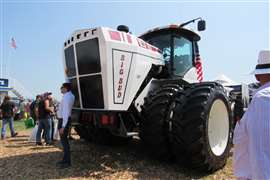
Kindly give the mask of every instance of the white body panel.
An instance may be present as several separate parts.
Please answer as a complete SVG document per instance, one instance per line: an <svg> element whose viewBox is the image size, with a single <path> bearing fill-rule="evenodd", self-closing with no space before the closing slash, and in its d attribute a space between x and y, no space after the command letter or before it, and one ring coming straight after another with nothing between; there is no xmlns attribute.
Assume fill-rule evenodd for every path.
<svg viewBox="0 0 270 180"><path fill-rule="evenodd" d="M152 83L151 83L153 79L147 84L147 85L144 89L136 99L135 102L135 108L139 111L137 112L141 112L141 107L144 103L144 99L148 94L151 89L152 85L151 87Z"/></svg>
<svg viewBox="0 0 270 180"><path fill-rule="evenodd" d="M188 82L191 83L195 83L199 82L197 79L197 74L196 69L197 68L193 67L190 69L189 70L184 76L183 79Z"/></svg>
<svg viewBox="0 0 270 180"><path fill-rule="evenodd" d="M101 74L102 78L102 83L104 104L104 108L98 110L109 110L126 111L129 107L133 100L141 85L145 79L153 64L160 65L164 65L164 61L162 59L162 54L159 53L157 48L154 47L140 39L130 34L113 30L108 28L97 28L95 29L87 29L74 32L66 43L64 50L74 44L75 64L77 71L76 75L79 92L80 104L80 109L89 109L84 107L83 106L79 78L82 77L92 76L97 74ZM75 46L76 43L98 37L101 71L102 72L98 73L79 75L78 73L77 60ZM76 38L79 33L83 36L79 39ZM66 79L76 78L74 77L66 77ZM67 67L64 60L64 67ZM70 40L73 36L73 41ZM87 32L86 36L83 35ZM90 108L93 110L96 108Z"/></svg>

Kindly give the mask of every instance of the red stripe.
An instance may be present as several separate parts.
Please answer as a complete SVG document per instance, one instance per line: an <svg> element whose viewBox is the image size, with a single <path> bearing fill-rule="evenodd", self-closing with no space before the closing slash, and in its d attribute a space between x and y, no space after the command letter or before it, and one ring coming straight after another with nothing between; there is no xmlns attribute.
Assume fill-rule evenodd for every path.
<svg viewBox="0 0 270 180"><path fill-rule="evenodd" d="M114 40L121 41L121 37L119 32L115 31L109 31L110 37L113 41Z"/></svg>
<svg viewBox="0 0 270 180"><path fill-rule="evenodd" d="M151 50L155 52L158 52L158 49L152 46L151 45Z"/></svg>
<svg viewBox="0 0 270 180"><path fill-rule="evenodd" d="M196 67L197 71L198 72L202 71L202 67L200 66L198 66Z"/></svg>
<svg viewBox="0 0 270 180"><path fill-rule="evenodd" d="M148 43L145 43L145 45L146 49L150 49L150 45L149 47Z"/></svg>
<svg viewBox="0 0 270 180"><path fill-rule="evenodd" d="M197 75L197 79L200 83L203 79L203 74L202 67L202 63L199 55L196 55L195 60L195 64Z"/></svg>
<svg viewBox="0 0 270 180"><path fill-rule="evenodd" d="M137 39L138 45L143 48L150 50L154 52L158 52L161 53L159 49L155 47L154 47L146 42L138 38Z"/></svg>
<svg viewBox="0 0 270 180"><path fill-rule="evenodd" d="M125 39L123 31L121 34L122 36L123 41L125 42Z"/></svg>
<svg viewBox="0 0 270 180"><path fill-rule="evenodd" d="M202 71L198 69L197 72L198 76L199 75L201 74L202 76Z"/></svg>
<svg viewBox="0 0 270 180"><path fill-rule="evenodd" d="M128 33L127 36L128 43L132 44L132 40L130 35Z"/></svg>

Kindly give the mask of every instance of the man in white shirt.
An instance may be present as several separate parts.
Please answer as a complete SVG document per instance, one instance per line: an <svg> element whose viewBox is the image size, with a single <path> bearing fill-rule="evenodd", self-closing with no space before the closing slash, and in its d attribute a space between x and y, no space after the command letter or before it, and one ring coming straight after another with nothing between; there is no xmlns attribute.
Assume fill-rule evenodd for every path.
<svg viewBox="0 0 270 180"><path fill-rule="evenodd" d="M60 165L60 168L66 168L71 166L70 151L70 147L68 139L68 136L69 128L71 124L71 120L70 118L72 109L75 99L75 98L71 91L71 84L69 83L63 83L63 84L61 88L61 92L63 93L63 97L61 102L59 106L59 110L58 113L60 118L59 121L58 126L61 142L63 148L64 153L63 160L57 163Z"/></svg>
<svg viewBox="0 0 270 180"><path fill-rule="evenodd" d="M253 98L246 112L240 121L237 122L234 132L234 136L233 141L234 145L233 164L233 168L235 176L239 179L252 179L259 180L270 179L270 50L264 50L259 53L258 63L254 72L256 78L260 83L261 86L256 92L253 96Z"/></svg>

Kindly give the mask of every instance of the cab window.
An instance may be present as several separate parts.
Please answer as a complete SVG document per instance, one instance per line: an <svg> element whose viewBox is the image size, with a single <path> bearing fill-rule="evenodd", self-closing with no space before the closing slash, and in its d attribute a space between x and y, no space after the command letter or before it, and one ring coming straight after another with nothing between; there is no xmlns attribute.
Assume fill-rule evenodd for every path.
<svg viewBox="0 0 270 180"><path fill-rule="evenodd" d="M152 45L159 48L162 51L163 55L165 61L170 61L171 49L170 43L171 37L170 35L159 35L161 36L156 36L153 38L148 40L147 42Z"/></svg>
<svg viewBox="0 0 270 180"><path fill-rule="evenodd" d="M178 76L184 76L187 71L191 68L193 67L193 49L192 42L185 38L181 37L174 37L174 50L173 54L174 58L173 57L174 63L173 61L174 69L174 74Z"/></svg>

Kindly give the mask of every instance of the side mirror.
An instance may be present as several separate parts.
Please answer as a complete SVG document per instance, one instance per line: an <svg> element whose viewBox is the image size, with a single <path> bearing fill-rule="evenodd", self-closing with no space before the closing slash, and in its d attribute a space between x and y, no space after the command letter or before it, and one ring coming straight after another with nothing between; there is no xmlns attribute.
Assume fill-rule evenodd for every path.
<svg viewBox="0 0 270 180"><path fill-rule="evenodd" d="M199 22L198 20L198 24L197 27L198 31L204 31L206 28L206 21L204 20L200 20Z"/></svg>

